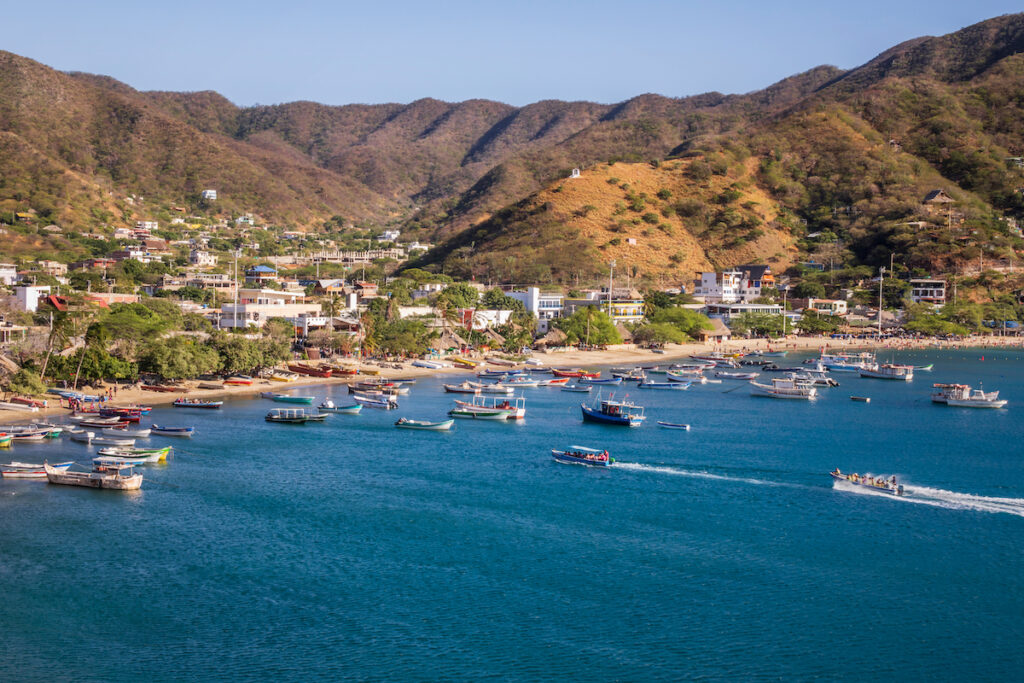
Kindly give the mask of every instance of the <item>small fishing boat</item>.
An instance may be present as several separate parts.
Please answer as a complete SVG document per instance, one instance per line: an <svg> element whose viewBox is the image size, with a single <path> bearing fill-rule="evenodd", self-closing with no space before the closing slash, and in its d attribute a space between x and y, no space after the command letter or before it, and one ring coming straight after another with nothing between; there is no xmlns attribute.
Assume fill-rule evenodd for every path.
<svg viewBox="0 0 1024 683"><path fill-rule="evenodd" d="M891 364L875 364L859 368L858 371L861 377L893 380L908 381L913 380L914 366Z"/></svg>
<svg viewBox="0 0 1024 683"><path fill-rule="evenodd" d="M20 479L46 479L46 472L43 464L36 464L17 462L12 462L6 464L0 465L0 474L3 478ZM70 467L74 462L68 462L51 465L53 469L65 470Z"/></svg>
<svg viewBox="0 0 1024 683"><path fill-rule="evenodd" d="M135 438L121 438L110 436L94 436L90 442L96 445L117 446L134 446L135 442Z"/></svg>
<svg viewBox="0 0 1024 683"><path fill-rule="evenodd" d="M224 388L223 383L209 382L200 382L197 386L198 389L205 390L223 390Z"/></svg>
<svg viewBox="0 0 1024 683"><path fill-rule="evenodd" d="M453 357L448 359L454 364L464 368L470 369L474 369L480 365L480 361L471 360L458 357Z"/></svg>
<svg viewBox="0 0 1024 683"><path fill-rule="evenodd" d="M475 396L471 402L454 400L458 410L478 411L483 412L503 411L507 413L507 417L511 420L524 418L526 413L525 398L521 396L510 398Z"/></svg>
<svg viewBox="0 0 1024 683"><path fill-rule="evenodd" d="M352 405L344 406L336 406L332 400L328 399L318 406L318 410L322 413L349 414L358 414L361 410L363 406L357 403Z"/></svg>
<svg viewBox="0 0 1024 683"><path fill-rule="evenodd" d="M514 388L501 382L491 384L468 382L469 385L479 390L479 393L505 395L510 395L514 393Z"/></svg>
<svg viewBox="0 0 1024 683"><path fill-rule="evenodd" d="M112 427L116 425L127 424L127 423L116 417L111 418L86 418L78 421L79 426L91 428L99 428L99 429Z"/></svg>
<svg viewBox="0 0 1024 683"><path fill-rule="evenodd" d="M481 389L468 382L464 382L458 385L444 384L443 387L446 393L469 394L475 395L480 393Z"/></svg>
<svg viewBox="0 0 1024 683"><path fill-rule="evenodd" d="M125 438L148 438L151 434L151 429L147 428L141 429L134 429L130 430L126 428L127 424L124 428L107 428L101 429L101 434L109 436L113 436Z"/></svg>
<svg viewBox="0 0 1024 683"><path fill-rule="evenodd" d="M331 378L333 371L331 368L319 367L314 367L300 363L293 363L288 365L288 369L292 372L301 375L325 378Z"/></svg>
<svg viewBox="0 0 1024 683"><path fill-rule="evenodd" d="M123 446L98 449L98 454L102 456L128 458L148 458L147 462L159 462L165 460L172 450L172 446L167 446L160 448L138 448Z"/></svg>
<svg viewBox="0 0 1024 683"><path fill-rule="evenodd" d="M690 424L673 423L662 421L658 421L657 423L660 427L668 429L672 429L688 431L690 430Z"/></svg>
<svg viewBox="0 0 1024 683"><path fill-rule="evenodd" d="M577 382L584 384L607 385L618 385L622 384L623 380L621 377L604 378L595 378L584 375L579 378Z"/></svg>
<svg viewBox="0 0 1024 683"><path fill-rule="evenodd" d="M41 442L46 440L49 430L47 429L35 429L14 432L12 435L15 442Z"/></svg>
<svg viewBox="0 0 1024 683"><path fill-rule="evenodd" d="M453 418L500 421L507 422L511 419L509 411L496 410L488 411L480 411L461 409L453 409L448 412L448 415Z"/></svg>
<svg viewBox="0 0 1024 683"><path fill-rule="evenodd" d="M412 362L412 366L430 369L440 369L445 367L443 363L436 361L431 361L419 359Z"/></svg>
<svg viewBox="0 0 1024 683"><path fill-rule="evenodd" d="M548 379L539 380L538 386L542 387L553 386L565 386L569 384L570 378L552 378Z"/></svg>
<svg viewBox="0 0 1024 683"><path fill-rule="evenodd" d="M394 397L373 397L361 394L354 394L353 399L361 406L385 410L390 410L398 407L398 402L391 399Z"/></svg>
<svg viewBox="0 0 1024 683"><path fill-rule="evenodd" d="M539 386L540 380L527 378L527 377L518 376L509 378L503 381L506 386L512 388L517 387L534 388Z"/></svg>
<svg viewBox="0 0 1024 683"><path fill-rule="evenodd" d="M643 408L631 402L613 400L614 397L603 401L599 395L591 406L581 402L581 408L584 422L593 422L605 424L627 426L633 427L642 425L646 419Z"/></svg>
<svg viewBox="0 0 1024 683"><path fill-rule="evenodd" d="M234 375L224 379L224 384L227 385L248 386L253 384L254 380L251 376L243 375Z"/></svg>
<svg viewBox="0 0 1024 683"><path fill-rule="evenodd" d="M563 450L552 449L552 457L557 462L565 464L570 464L594 467L608 467L615 461L610 456L607 450L595 449L575 445L571 445L567 449Z"/></svg>
<svg viewBox="0 0 1024 683"><path fill-rule="evenodd" d="M29 407L43 408L47 407L47 401L23 396L16 396L9 399L10 403L18 404Z"/></svg>
<svg viewBox="0 0 1024 683"><path fill-rule="evenodd" d="M151 426L152 434L161 436L182 437L192 437L195 431L195 427L173 427L161 426L154 423Z"/></svg>
<svg viewBox="0 0 1024 683"><path fill-rule="evenodd" d="M857 402L870 403L871 400L870 397L854 396L850 396L850 400Z"/></svg>
<svg viewBox="0 0 1024 683"><path fill-rule="evenodd" d="M648 381L644 381L637 385L637 389L660 390L685 391L689 389L692 384L688 382L670 381L666 382Z"/></svg>
<svg viewBox="0 0 1024 683"><path fill-rule="evenodd" d="M266 414L265 421L269 422L289 424L304 424L308 422L322 422L326 418L326 414L314 413L308 413L303 409L274 409Z"/></svg>
<svg viewBox="0 0 1024 683"><path fill-rule="evenodd" d="M65 469L59 469L44 463L44 469L49 483L118 490L137 490L141 487L143 476L134 472L132 466L95 465L91 472L75 472Z"/></svg>
<svg viewBox="0 0 1024 683"><path fill-rule="evenodd" d="M717 370L713 373L715 377L720 379L739 380L747 381L755 379L759 376L760 373L754 372L734 372Z"/></svg>
<svg viewBox="0 0 1024 683"><path fill-rule="evenodd" d="M402 428L435 431L447 431L451 429L455 419L450 419L442 421L432 422L408 419L403 417L395 422L395 426Z"/></svg>
<svg viewBox="0 0 1024 683"><path fill-rule="evenodd" d="M27 406L22 404L4 401L0 403L0 410L24 411L33 412L38 412L40 408L33 406Z"/></svg>
<svg viewBox="0 0 1024 683"><path fill-rule="evenodd" d="M589 374L583 370L578 368L568 369L561 369L553 368L551 371L555 377L580 378Z"/></svg>
<svg viewBox="0 0 1024 683"><path fill-rule="evenodd" d="M643 382L646 378L645 373L641 370L634 369L626 372L618 372L612 371L611 373L612 377L620 379L624 382Z"/></svg>
<svg viewBox="0 0 1024 683"><path fill-rule="evenodd" d="M0 433L0 448L5 448L10 447L13 442L13 435L5 433Z"/></svg>
<svg viewBox="0 0 1024 683"><path fill-rule="evenodd" d="M690 383L695 382L695 379L702 378L702 375L694 375L678 374L673 371L669 371L666 375L667 382Z"/></svg>
<svg viewBox="0 0 1024 683"><path fill-rule="evenodd" d="M270 381L285 383L296 381L299 379L299 375L296 373L278 370L273 372L270 376Z"/></svg>
<svg viewBox="0 0 1024 683"><path fill-rule="evenodd" d="M900 496L905 494L903 485L898 483L895 475L888 480L883 477L863 476L856 473L843 473L838 468L828 474L835 480L866 488L883 493Z"/></svg>
<svg viewBox="0 0 1024 683"><path fill-rule="evenodd" d="M264 392L260 395L265 398L268 398L276 402L307 405L311 405L314 401L314 397L308 396L298 396L268 392Z"/></svg>
<svg viewBox="0 0 1024 683"><path fill-rule="evenodd" d="M931 364L918 366L914 366L915 371L930 372L934 369L934 363Z"/></svg>
<svg viewBox="0 0 1024 683"><path fill-rule="evenodd" d="M188 388L172 385L150 384L140 384L139 387L141 390L166 393L181 392L186 392Z"/></svg>
<svg viewBox="0 0 1024 683"><path fill-rule="evenodd" d="M175 407L186 408L213 409L219 409L223 406L223 401L209 401L198 399L191 399L181 398L175 400L172 405Z"/></svg>
<svg viewBox="0 0 1024 683"><path fill-rule="evenodd" d="M813 400L817 397L817 389L812 386L800 384L791 379L785 378L773 378L771 385L762 384L754 381L750 381L751 395L755 396L782 399Z"/></svg>
<svg viewBox="0 0 1024 683"><path fill-rule="evenodd" d="M561 388L561 390L566 392L585 393L589 393L593 390L593 386L566 385Z"/></svg>
<svg viewBox="0 0 1024 683"><path fill-rule="evenodd" d="M69 437L72 441L89 444L95 436L95 432L83 430L77 430L79 431L69 432Z"/></svg>

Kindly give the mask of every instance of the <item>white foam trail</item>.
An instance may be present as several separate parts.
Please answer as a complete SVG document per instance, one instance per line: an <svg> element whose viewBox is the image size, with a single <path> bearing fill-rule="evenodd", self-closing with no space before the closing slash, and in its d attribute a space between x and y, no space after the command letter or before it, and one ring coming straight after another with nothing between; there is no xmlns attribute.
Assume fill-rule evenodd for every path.
<svg viewBox="0 0 1024 683"><path fill-rule="evenodd" d="M834 481L835 488L848 492L884 497L896 500L953 510L968 510L993 513L1004 513L1024 517L1024 498L1012 498L990 497L932 488L905 485L905 496L898 496L842 482Z"/></svg>
<svg viewBox="0 0 1024 683"><path fill-rule="evenodd" d="M675 467L648 465L637 463L615 461L614 467L620 469L664 474L676 476L747 483L758 485L777 486L793 486L793 484L763 480L754 478L736 477L711 473L704 471L689 470Z"/></svg>

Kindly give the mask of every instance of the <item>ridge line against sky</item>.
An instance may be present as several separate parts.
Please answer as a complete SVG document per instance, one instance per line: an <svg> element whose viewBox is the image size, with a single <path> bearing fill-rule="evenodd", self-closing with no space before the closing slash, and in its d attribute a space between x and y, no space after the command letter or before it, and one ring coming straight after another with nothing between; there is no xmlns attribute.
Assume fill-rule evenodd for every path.
<svg viewBox="0 0 1024 683"><path fill-rule="evenodd" d="M169 6L113 0L98 8L78 2L42 0L5 9L5 29L0 47L63 71L80 71L110 76L139 90L216 91L240 106L308 100L329 104L408 102L427 97L448 101L487 99L519 105L547 99L619 102L647 92L676 97L710 92L743 93L761 89L785 78L827 63L847 70L906 40L929 35L943 35L996 16L1021 11L1019 1L977 0L973 3L865 0L857 5L796 0L781 7L750 0L736 0L727 11L704 2L638 0L627 6L607 0L528 0L494 5L460 0L430 5L409 0L389 0L373 4L316 0L297 0L286 7L264 2L182 0Z"/></svg>

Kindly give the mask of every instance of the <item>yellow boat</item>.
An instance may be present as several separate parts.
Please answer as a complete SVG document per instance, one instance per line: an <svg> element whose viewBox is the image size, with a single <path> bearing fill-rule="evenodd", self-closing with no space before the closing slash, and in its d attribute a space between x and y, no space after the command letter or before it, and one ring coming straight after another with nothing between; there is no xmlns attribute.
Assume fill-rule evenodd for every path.
<svg viewBox="0 0 1024 683"><path fill-rule="evenodd" d="M271 375L270 380L278 382L290 382L298 380L298 375L288 372L276 372Z"/></svg>
<svg viewBox="0 0 1024 683"><path fill-rule="evenodd" d="M376 376L380 374L380 369L359 368L359 374L371 376Z"/></svg>
<svg viewBox="0 0 1024 683"><path fill-rule="evenodd" d="M452 363L466 368L473 369L477 367L481 364L480 362L462 358L454 357L449 359Z"/></svg>

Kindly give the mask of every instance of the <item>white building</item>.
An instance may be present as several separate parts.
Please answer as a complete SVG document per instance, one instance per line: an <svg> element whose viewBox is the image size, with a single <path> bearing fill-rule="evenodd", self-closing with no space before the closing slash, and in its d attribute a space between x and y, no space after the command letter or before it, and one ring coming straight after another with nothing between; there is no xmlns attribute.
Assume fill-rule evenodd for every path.
<svg viewBox="0 0 1024 683"><path fill-rule="evenodd" d="M7 285L12 285L16 283L18 278L16 265L8 263L0 263L0 284Z"/></svg>
<svg viewBox="0 0 1024 683"><path fill-rule="evenodd" d="M506 295L522 302L527 311L535 315L538 321L537 330L538 334L545 334L549 328L550 321L561 316L564 303L564 296L560 293L542 293L538 287L531 287L524 291L514 291L506 292Z"/></svg>
<svg viewBox="0 0 1024 683"><path fill-rule="evenodd" d="M700 273L695 283L693 296L702 297L706 303L715 303L750 302L762 295L762 289L775 286L775 280L768 265L745 265L718 273L708 272Z"/></svg>
<svg viewBox="0 0 1024 683"><path fill-rule="evenodd" d="M765 315L782 316L782 305L774 304L752 304L729 302L708 303L704 309L705 315L714 318L720 318L728 324L732 319L745 314Z"/></svg>
<svg viewBox="0 0 1024 683"><path fill-rule="evenodd" d="M820 314L825 315L843 316L847 314L848 310L848 302L844 300L826 299L819 299L809 298L807 303L806 310L813 310Z"/></svg>
<svg viewBox="0 0 1024 683"><path fill-rule="evenodd" d="M48 286L19 286L14 288L16 306L21 310L33 312L37 312L39 300L44 298L50 294L51 288Z"/></svg>
<svg viewBox="0 0 1024 683"><path fill-rule="evenodd" d="M209 252L197 249L190 250L189 263L199 267L211 267L217 265L217 256Z"/></svg>
<svg viewBox="0 0 1024 683"><path fill-rule="evenodd" d="M383 233L375 238L375 241L380 242L396 242L399 238L401 234L400 230L384 230Z"/></svg>
<svg viewBox="0 0 1024 683"><path fill-rule="evenodd" d="M926 278L910 279L911 291L911 298L916 303L928 303L941 305L946 303L946 282L940 279Z"/></svg>
<svg viewBox="0 0 1024 683"><path fill-rule="evenodd" d="M239 327L262 327L269 318L279 317L289 319L298 319L303 316L314 317L321 316L321 308L318 303L306 302L304 296L294 293L263 289L239 289L238 294L238 304L230 303L221 306L220 328Z"/></svg>
<svg viewBox="0 0 1024 683"><path fill-rule="evenodd" d="M157 221L136 221L135 227L136 231L147 231L151 233L159 228L159 225Z"/></svg>
<svg viewBox="0 0 1024 683"><path fill-rule="evenodd" d="M448 285L444 283L423 283L416 289L411 292L411 297L413 301L431 296L444 290Z"/></svg>
<svg viewBox="0 0 1024 683"><path fill-rule="evenodd" d="M207 201L212 201L217 200L217 190L213 189L206 189L201 192L201 199Z"/></svg>

